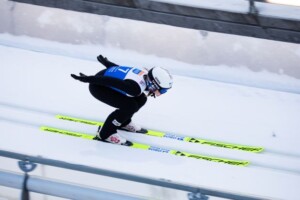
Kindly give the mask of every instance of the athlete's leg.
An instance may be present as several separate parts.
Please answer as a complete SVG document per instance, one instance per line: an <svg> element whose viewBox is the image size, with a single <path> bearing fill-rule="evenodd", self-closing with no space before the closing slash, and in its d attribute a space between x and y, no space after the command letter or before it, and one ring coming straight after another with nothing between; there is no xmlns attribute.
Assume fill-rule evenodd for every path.
<svg viewBox="0 0 300 200"><path fill-rule="evenodd" d="M145 94L143 92L140 96L136 97L132 97L136 102L138 106L138 108L136 112L140 110L140 108L144 106L147 101L147 98ZM131 117L122 124L122 128L123 127L127 125L131 122L131 118L134 116L132 115Z"/></svg>
<svg viewBox="0 0 300 200"><path fill-rule="evenodd" d="M140 105L136 100L135 98L129 97L122 94L110 88L91 84L89 88L91 93L96 99L113 107L118 108L108 116L102 128L101 127L100 135L101 139L105 139L111 135L117 132L117 130L121 125L132 117L134 113L138 111L140 107Z"/></svg>

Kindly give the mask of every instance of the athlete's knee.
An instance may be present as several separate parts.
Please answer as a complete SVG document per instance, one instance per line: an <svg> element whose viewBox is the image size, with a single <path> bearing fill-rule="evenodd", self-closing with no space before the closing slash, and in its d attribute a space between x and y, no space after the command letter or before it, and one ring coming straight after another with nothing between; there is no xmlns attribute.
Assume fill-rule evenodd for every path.
<svg viewBox="0 0 300 200"><path fill-rule="evenodd" d="M130 111L128 112L132 114L138 111L140 107L139 106L137 103L134 103L132 104L126 108L126 110Z"/></svg>
<svg viewBox="0 0 300 200"><path fill-rule="evenodd" d="M145 105L147 101L147 98L145 94L144 94L140 95L140 96L136 98L136 101L138 105L139 109Z"/></svg>
<svg viewBox="0 0 300 200"><path fill-rule="evenodd" d="M144 106L146 104L147 100L147 98L145 94L143 94L142 96L141 94L140 103L140 107Z"/></svg>
<svg viewBox="0 0 300 200"><path fill-rule="evenodd" d="M125 112L129 115L131 115L138 111L139 109L139 105L136 101L132 101L125 106L119 109Z"/></svg>

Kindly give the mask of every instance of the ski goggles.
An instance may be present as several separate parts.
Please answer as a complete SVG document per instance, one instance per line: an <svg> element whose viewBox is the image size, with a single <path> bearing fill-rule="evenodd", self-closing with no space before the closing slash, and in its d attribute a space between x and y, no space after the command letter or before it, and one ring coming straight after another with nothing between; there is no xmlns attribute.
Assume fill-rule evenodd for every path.
<svg viewBox="0 0 300 200"><path fill-rule="evenodd" d="M149 82L148 89L149 87L149 91L154 92L158 90L160 93L160 94L164 94L165 93L169 90L165 88L161 88L157 85L151 82Z"/></svg>
<svg viewBox="0 0 300 200"><path fill-rule="evenodd" d="M159 92L162 94L166 93L168 91L169 90L165 88L161 88L160 90L159 88Z"/></svg>

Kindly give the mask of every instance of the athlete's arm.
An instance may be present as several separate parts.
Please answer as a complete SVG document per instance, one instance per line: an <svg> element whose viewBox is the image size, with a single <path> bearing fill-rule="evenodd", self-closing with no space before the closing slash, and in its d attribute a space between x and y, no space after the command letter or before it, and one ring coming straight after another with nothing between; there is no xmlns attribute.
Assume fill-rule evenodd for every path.
<svg viewBox="0 0 300 200"><path fill-rule="evenodd" d="M138 96L141 94L141 90L139 86L135 81L131 80L122 80L111 77L103 76L98 76L100 75L94 76L77 76L73 74L70 75L74 78L74 79L93 84L100 85L108 87L112 87L120 90L132 96Z"/></svg>

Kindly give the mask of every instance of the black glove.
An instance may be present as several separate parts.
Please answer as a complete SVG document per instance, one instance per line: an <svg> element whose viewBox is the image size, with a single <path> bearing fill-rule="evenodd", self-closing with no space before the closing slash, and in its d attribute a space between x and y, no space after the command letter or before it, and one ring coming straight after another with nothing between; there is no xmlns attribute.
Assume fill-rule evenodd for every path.
<svg viewBox="0 0 300 200"><path fill-rule="evenodd" d="M100 54L97 58L98 61L107 68L115 66L119 66L118 65L110 61L105 57L104 57L101 55Z"/></svg>
<svg viewBox="0 0 300 200"><path fill-rule="evenodd" d="M71 78L72 77L77 80L84 82L88 82L88 78L86 77L89 77L82 73L79 73L80 76L74 75L76 74L71 74Z"/></svg>
<svg viewBox="0 0 300 200"><path fill-rule="evenodd" d="M102 62L107 60L107 58L102 56L103 55L99 55L98 57L97 55L97 59L101 64Z"/></svg>

